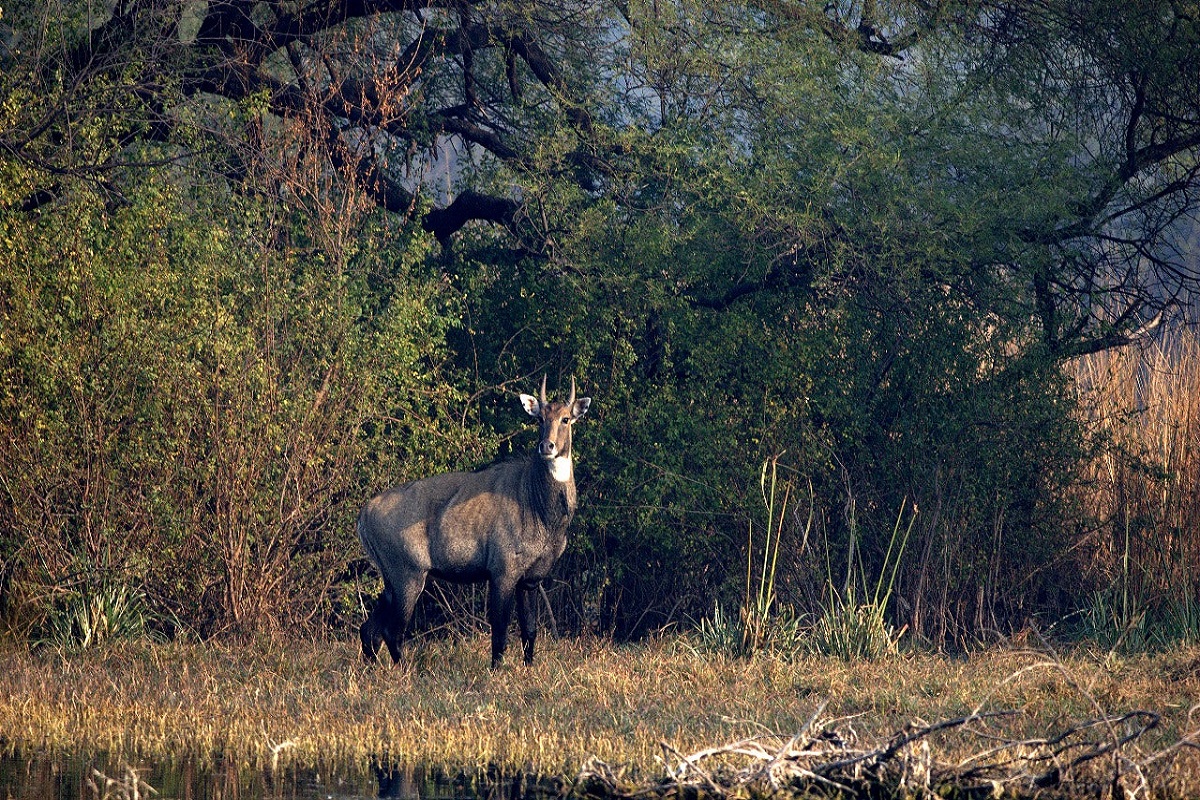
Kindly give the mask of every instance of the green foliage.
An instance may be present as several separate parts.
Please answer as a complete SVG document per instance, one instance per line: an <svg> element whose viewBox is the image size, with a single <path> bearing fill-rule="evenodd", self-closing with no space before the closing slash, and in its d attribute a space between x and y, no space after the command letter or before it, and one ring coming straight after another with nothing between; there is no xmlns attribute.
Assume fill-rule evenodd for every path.
<svg viewBox="0 0 1200 800"><path fill-rule="evenodd" d="M1170 296L1196 284L1173 266L1172 225L1194 211L1197 104L1188 69L1198 31L1176 8L1126 13L1116 5L975 6L640 3L563 8L507 2L391 13L360 5L318 21L302 43L270 4L133 4L125 16L91 19L91 5L58 0L56 15L22 2L10 15L23 47L0 52L0 436L14 445L0 453L1 589L10 604L78 574L97 586L112 575L144 589L149 605L204 631L353 616L360 556L351 533L354 507L382 486L525 449L527 434L512 435L511 391L575 378L598 401L578 439L581 514L553 591L562 628L632 635L715 612L703 635L752 651L809 614L830 648L849 654L890 649L897 625L928 641L964 643L1076 605L1081 589L1064 559L1085 529L1066 492L1086 451L1062 359L1119 343ZM776 509L759 468L784 451L811 500L801 521L785 488ZM425 155L451 141L462 148L444 185L421 186ZM235 27L247 38L245 64L214 44ZM911 500L921 508L899 543L891 515ZM849 577L833 592L828 565L844 558Z"/></svg>
<svg viewBox="0 0 1200 800"><path fill-rule="evenodd" d="M1059 497L1080 451L1065 380L1031 325L1028 273L1047 256L1020 231L1064 212L1083 178L1071 169L1065 143L1024 140L999 134L1012 110L984 91L969 96L932 60L915 67L836 47L801 26L774 27L749 15L725 26L681 3L678 36L648 24L654 39L634 42L649 71L691 71L689 80L668 85L658 110L632 104L654 135L621 134L610 202L551 179L565 168L563 150L541 151L539 169L516 176L524 193L546 209L555 247L546 258L498 265L488 249L470 251L488 267L462 260L474 332L468 352L498 384L542 368L578 374L602 400L581 444L585 515L569 566L604 629L628 634L682 617L703 618L737 585L737 560L760 490L748 477L771 455L785 450L814 494L814 524L834 551L858 550L865 570L880 575L892 537L891 515L911 497L924 509L902 561L889 562L913 632L938 641L963 637L979 623L1003 629L1021 615L1009 587L1027 584L1029 553L1048 560L1059 546ZM824 577L797 535L782 547L779 590L803 612L818 613Z"/></svg>

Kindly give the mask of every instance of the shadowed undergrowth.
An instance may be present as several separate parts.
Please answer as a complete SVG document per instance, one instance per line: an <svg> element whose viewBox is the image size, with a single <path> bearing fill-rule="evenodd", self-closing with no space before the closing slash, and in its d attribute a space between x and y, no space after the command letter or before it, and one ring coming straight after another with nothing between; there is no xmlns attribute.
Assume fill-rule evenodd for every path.
<svg viewBox="0 0 1200 800"><path fill-rule="evenodd" d="M1104 716L1146 711L1158 724L1122 747L1121 759L1154 765L1146 780L1166 794L1200 791L1200 772L1193 747L1182 747L1161 758L1150 758L1194 731L1194 699L1200 695L1200 649L1180 649L1153 657L1097 658L1081 653L1054 659L1033 651L992 650L965 659L913 654L855 663L819 657L733 659L705 653L679 638L621 647L599 642L549 641L539 664L488 671L484 639L419 642L402 668L364 667L350 643L258 641L243 645L127 644L73 655L8 648L4 688L0 694L0 740L8 745L64 752L102 752L136 758L224 757L257 767L275 763L368 765L376 760L443 764L456 769L495 767L572 778L599 761L619 788L687 773L673 756L749 739L782 744L819 723L826 730L852 731L862 751L884 745L899 732L978 714L1006 713L986 718L985 736L928 736L933 762L951 764L978 757L992 737L1019 741L1046 740ZM1107 737L1102 724L1093 739L1103 747Z"/></svg>

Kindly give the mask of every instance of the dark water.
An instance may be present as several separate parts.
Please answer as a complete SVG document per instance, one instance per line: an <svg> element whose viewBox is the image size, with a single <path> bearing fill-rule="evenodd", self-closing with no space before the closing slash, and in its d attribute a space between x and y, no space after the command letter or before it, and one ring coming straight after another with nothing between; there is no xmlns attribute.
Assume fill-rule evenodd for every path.
<svg viewBox="0 0 1200 800"><path fill-rule="evenodd" d="M418 766L381 765L368 769L281 769L275 772L224 762L137 763L115 762L102 758L51 758L20 753L0 756L0 800L373 800L380 798L399 800L551 800L564 794L561 782L493 772L471 774Z"/></svg>

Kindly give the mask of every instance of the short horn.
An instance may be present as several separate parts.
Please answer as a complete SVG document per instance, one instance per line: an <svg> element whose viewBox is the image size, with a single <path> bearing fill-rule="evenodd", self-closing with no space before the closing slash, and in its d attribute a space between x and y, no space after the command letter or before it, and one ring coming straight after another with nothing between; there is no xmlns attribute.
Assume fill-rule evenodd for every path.
<svg viewBox="0 0 1200 800"><path fill-rule="evenodd" d="M546 377L544 373L542 380L540 391L540 401L543 406L547 405L546 390Z"/></svg>
<svg viewBox="0 0 1200 800"><path fill-rule="evenodd" d="M575 379L576 378L572 377L571 382L571 390L570 397L567 403L568 408L573 407L576 399L576 386Z"/></svg>

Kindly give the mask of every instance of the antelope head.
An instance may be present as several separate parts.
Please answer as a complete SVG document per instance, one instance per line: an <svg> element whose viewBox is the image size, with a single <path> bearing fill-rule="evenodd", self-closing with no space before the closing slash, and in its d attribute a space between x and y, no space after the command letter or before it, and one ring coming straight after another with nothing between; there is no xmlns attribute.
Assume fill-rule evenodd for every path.
<svg viewBox="0 0 1200 800"><path fill-rule="evenodd" d="M521 393L520 400L527 413L538 419L540 428L537 454L547 461L554 477L562 483L572 478L571 445L572 435L571 428L574 422L584 416L591 404L591 397L576 398L576 384L572 377L570 397L566 402L548 402L546 396L546 379L543 375L539 398Z"/></svg>

